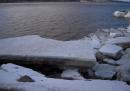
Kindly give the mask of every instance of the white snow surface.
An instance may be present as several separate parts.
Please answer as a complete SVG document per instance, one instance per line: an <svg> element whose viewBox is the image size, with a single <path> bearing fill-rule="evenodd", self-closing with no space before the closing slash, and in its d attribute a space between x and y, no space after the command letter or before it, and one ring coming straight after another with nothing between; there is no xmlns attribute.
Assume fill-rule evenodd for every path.
<svg viewBox="0 0 130 91"><path fill-rule="evenodd" d="M30 56L38 57L42 57L59 58L76 59L84 61L91 61L96 62L96 60L93 49L90 43L90 40L86 39L77 40L71 41L61 41L50 39L43 38L38 36L39 35L30 35L26 36L12 38L2 39L0 41L0 46L1 52L0 50L0 55L6 55L21 56L25 56L29 57Z"/></svg>
<svg viewBox="0 0 130 91"><path fill-rule="evenodd" d="M121 47L113 44L107 44L103 46L102 46L99 51L100 52L106 55L110 55L109 56L111 55L112 56L118 55L116 54L118 53L123 49Z"/></svg>
<svg viewBox="0 0 130 91"><path fill-rule="evenodd" d="M93 48L97 49L101 47L100 39L95 35L94 34L91 38L91 43Z"/></svg>
<svg viewBox="0 0 130 91"><path fill-rule="evenodd" d="M102 80L98 80L86 81L76 80L70 81L72 80L67 80L53 79L49 78L45 80L42 84L32 83L27 83L7 84L0 83L0 88L4 88L11 89L11 88L16 89L22 89L22 91L98 91L96 90L101 91L130 91L130 86L129 86L124 82L120 81L116 81Z"/></svg>
<svg viewBox="0 0 130 91"><path fill-rule="evenodd" d="M3 81L10 83L16 82L16 80L23 76L28 76L32 78L35 82L40 82L40 84L43 80L44 78L45 80L45 76L44 75L32 70L32 69L27 68L20 66L10 63L6 64L3 64L1 67L2 74L1 72L0 75L0 82Z"/></svg>
<svg viewBox="0 0 130 91"><path fill-rule="evenodd" d="M27 68L26 68L12 64L4 64L3 66L2 64L1 70L3 70L4 71L0 71L0 89L15 89L25 91L87 91L106 91L130 91L130 86L128 86L125 82L119 81L100 80L85 80L87 81L79 80L67 80L55 79L43 77L45 76L41 74L36 73L38 72L33 72ZM19 75L26 74L30 76L32 72L34 76L35 73L35 77L39 77L43 80L40 82L38 82L39 78L35 78L35 82L16 82L15 78L16 79L17 79ZM33 78L32 75L31 78ZM27 69L29 70L24 70ZM18 69L20 70L17 70Z"/></svg>
<svg viewBox="0 0 130 91"><path fill-rule="evenodd" d="M107 41L106 40L106 44L125 44L130 43L130 37L115 37L117 38L112 38Z"/></svg>

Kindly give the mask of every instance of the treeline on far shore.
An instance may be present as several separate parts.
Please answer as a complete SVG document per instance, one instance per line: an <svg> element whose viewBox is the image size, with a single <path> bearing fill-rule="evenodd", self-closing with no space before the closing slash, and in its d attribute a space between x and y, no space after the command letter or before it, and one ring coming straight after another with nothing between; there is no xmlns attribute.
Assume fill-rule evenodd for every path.
<svg viewBox="0 0 130 91"><path fill-rule="evenodd" d="M79 1L81 0L0 0L0 3L4 3L15 2L48 2L52 1L57 2L66 2L71 1L69 2L74 1L76 1L74 2Z"/></svg>

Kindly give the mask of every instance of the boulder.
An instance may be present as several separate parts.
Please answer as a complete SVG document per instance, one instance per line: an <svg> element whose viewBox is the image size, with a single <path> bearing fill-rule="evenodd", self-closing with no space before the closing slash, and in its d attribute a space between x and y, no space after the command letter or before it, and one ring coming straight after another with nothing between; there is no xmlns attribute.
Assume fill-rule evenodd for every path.
<svg viewBox="0 0 130 91"><path fill-rule="evenodd" d="M24 76L23 76L16 80L19 82L35 82L32 78L26 75Z"/></svg>
<svg viewBox="0 0 130 91"><path fill-rule="evenodd" d="M121 11L116 11L112 14L116 17L124 17L126 13Z"/></svg>
<svg viewBox="0 0 130 91"><path fill-rule="evenodd" d="M123 17L130 18L130 11L128 11L126 15Z"/></svg>
<svg viewBox="0 0 130 91"><path fill-rule="evenodd" d="M108 64L96 64L93 68L94 72L95 70L95 75L97 78L108 79L113 79L111 78L115 75L116 71L116 67Z"/></svg>
<svg viewBox="0 0 130 91"><path fill-rule="evenodd" d="M62 78L70 79L81 80L85 80L85 78L81 76L81 75L78 70L79 69L67 69L63 71L61 75Z"/></svg>
<svg viewBox="0 0 130 91"><path fill-rule="evenodd" d="M103 46L99 49L99 52L106 56L106 57L110 57L116 59L120 58L121 56L121 54L122 48L119 46L111 44L107 44Z"/></svg>
<svg viewBox="0 0 130 91"><path fill-rule="evenodd" d="M119 66L117 69L117 80L126 81L126 82L130 82L130 66Z"/></svg>
<svg viewBox="0 0 130 91"><path fill-rule="evenodd" d="M129 66L130 66L130 57L127 53L125 56L124 54L121 58L121 60L120 58L117 62L118 65Z"/></svg>

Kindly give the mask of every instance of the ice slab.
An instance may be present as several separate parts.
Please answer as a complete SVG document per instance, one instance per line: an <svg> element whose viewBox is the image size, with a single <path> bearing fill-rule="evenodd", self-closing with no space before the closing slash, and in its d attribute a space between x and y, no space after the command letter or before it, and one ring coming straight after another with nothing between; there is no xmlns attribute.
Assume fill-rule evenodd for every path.
<svg viewBox="0 0 130 91"><path fill-rule="evenodd" d="M9 60L9 59L14 61L15 60L29 61L42 62L51 61L52 63L61 62L65 65L82 66L90 67L94 65L96 62L96 60L93 49L91 46L90 42L88 39L84 39L72 41L60 41L51 39L41 38L40 36L34 35L30 35L26 36L12 38L2 39L0 41L0 50L1 48L0 55L0 59L3 60ZM57 63L59 64L61 63ZM52 60L49 60L50 59Z"/></svg>
<svg viewBox="0 0 130 91"><path fill-rule="evenodd" d="M115 44L120 45L125 48L126 47L130 47L130 37L119 37L115 38L112 38L107 41L106 44Z"/></svg>

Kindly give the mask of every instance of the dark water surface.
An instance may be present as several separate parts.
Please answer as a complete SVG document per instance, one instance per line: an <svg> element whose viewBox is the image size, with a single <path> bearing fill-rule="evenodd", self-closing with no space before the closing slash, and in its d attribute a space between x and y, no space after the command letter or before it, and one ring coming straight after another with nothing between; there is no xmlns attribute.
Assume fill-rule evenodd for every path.
<svg viewBox="0 0 130 91"><path fill-rule="evenodd" d="M97 28L110 28L125 27L127 26L129 22L127 19L121 18L116 18L112 16L112 13L116 10L120 10L129 9L130 7L130 3L114 3L116 2L110 3L86 3L70 2L72 3L66 2L61 2L63 3L55 2L46 3L48 2L44 3L14 3L4 4L0 4L0 38L14 37L18 36L34 34L39 35L43 37L45 37L63 40L78 39L88 35L88 34L97 30Z"/></svg>

